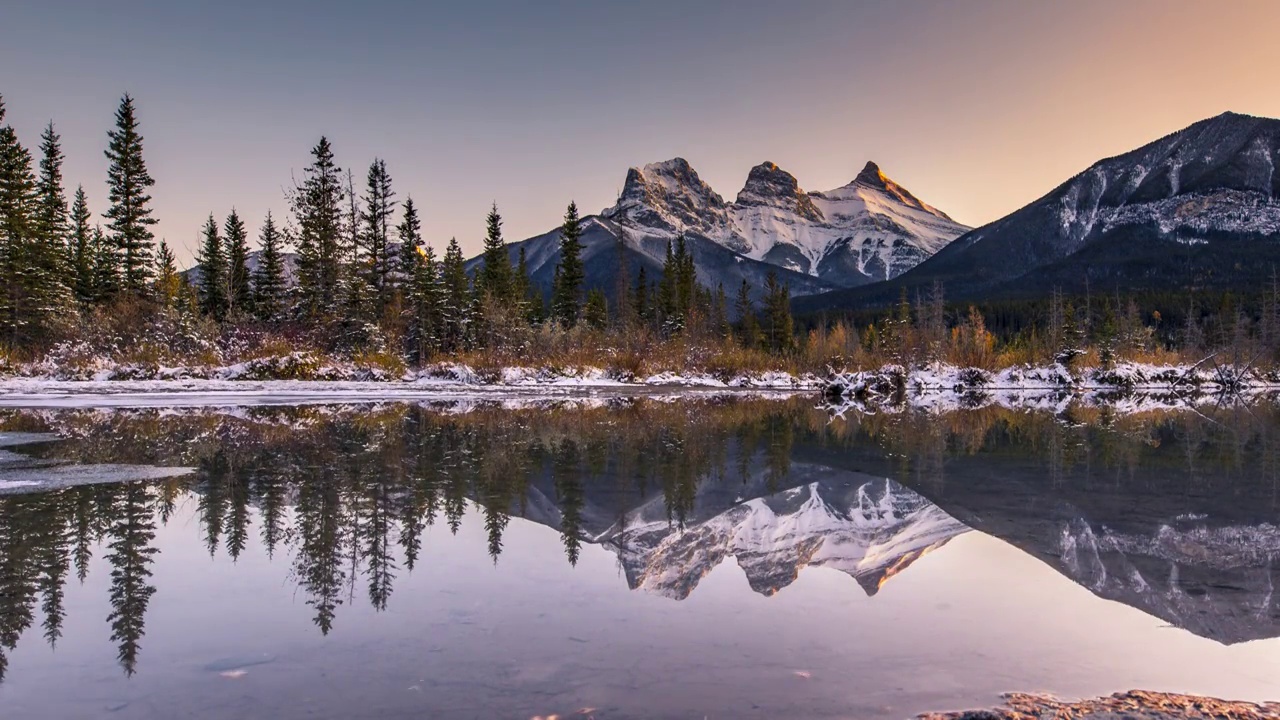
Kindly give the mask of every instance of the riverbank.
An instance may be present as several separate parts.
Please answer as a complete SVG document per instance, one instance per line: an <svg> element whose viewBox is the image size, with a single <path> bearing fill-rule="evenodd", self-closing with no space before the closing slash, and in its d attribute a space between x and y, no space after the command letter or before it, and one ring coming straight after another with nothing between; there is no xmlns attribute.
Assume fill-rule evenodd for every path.
<svg viewBox="0 0 1280 720"><path fill-rule="evenodd" d="M1048 696L1027 694L1010 694L1005 697L1005 704L997 708L956 712L930 713L918 716L918 720L1043 720L1048 717L1057 720L1168 720L1180 719L1203 720L1280 720L1280 703L1255 703L1228 701L1200 696L1138 691L1131 691L1102 698L1073 702L1062 701Z"/></svg>

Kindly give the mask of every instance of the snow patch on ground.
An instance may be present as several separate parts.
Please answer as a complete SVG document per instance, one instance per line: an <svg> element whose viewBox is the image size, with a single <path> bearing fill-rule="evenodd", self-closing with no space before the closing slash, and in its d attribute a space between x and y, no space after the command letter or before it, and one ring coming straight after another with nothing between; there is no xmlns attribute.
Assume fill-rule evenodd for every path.
<svg viewBox="0 0 1280 720"><path fill-rule="evenodd" d="M937 412L992 405L1015 408L1060 410L1073 401L1107 405L1126 412L1184 407L1189 399L1235 394L1255 395L1280 392L1280 376L1231 366L1207 365L1184 366L1120 363L1110 368L1090 368L1074 371L1059 364L1048 366L1016 366L995 371L936 363L912 369L892 364L875 370L839 373L825 383L824 394L830 404L837 409L874 409L882 411L905 407L922 408Z"/></svg>

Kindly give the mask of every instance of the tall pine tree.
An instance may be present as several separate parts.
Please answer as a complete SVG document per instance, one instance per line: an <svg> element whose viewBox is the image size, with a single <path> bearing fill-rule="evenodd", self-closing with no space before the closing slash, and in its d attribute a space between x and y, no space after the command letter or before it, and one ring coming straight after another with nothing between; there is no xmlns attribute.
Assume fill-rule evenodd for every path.
<svg viewBox="0 0 1280 720"><path fill-rule="evenodd" d="M396 268L393 262L394 251L390 239L390 223L396 202L390 175L383 160L375 159L368 169L364 202L364 210L361 214L361 264L366 270L366 279L372 291L377 316L380 317L392 298Z"/></svg>
<svg viewBox="0 0 1280 720"><path fill-rule="evenodd" d="M742 346L749 349L755 349L759 347L761 340L761 333L754 306L750 294L750 286L748 281L744 278L739 288L735 304L735 311L739 320L739 335Z"/></svg>
<svg viewBox="0 0 1280 720"><path fill-rule="evenodd" d="M157 298L165 308L173 308L177 306L185 282L177 269L175 256L166 241L162 239L157 250L155 293Z"/></svg>
<svg viewBox="0 0 1280 720"><path fill-rule="evenodd" d="M776 272L770 271L766 278L765 289L764 326L763 331L765 344L768 350L777 354L785 354L794 348L794 328L790 308L790 292L788 287L779 280Z"/></svg>
<svg viewBox="0 0 1280 720"><path fill-rule="evenodd" d="M268 321L278 320L283 310L286 288L282 242L282 237L274 222L273 217L269 210L260 232L261 251L259 257L259 262L253 277L254 305L255 314L261 319Z"/></svg>
<svg viewBox="0 0 1280 720"><path fill-rule="evenodd" d="M228 313L252 313L252 289L248 258L249 252L246 226L233 207L224 224L224 245L227 264L226 288Z"/></svg>
<svg viewBox="0 0 1280 720"><path fill-rule="evenodd" d="M83 186L79 186L76 191L71 209L70 220L70 234L68 254L69 273L75 298L82 304L87 304L97 299L95 270L96 262L96 250L93 239L93 232L89 224L91 216Z"/></svg>
<svg viewBox="0 0 1280 720"><path fill-rule="evenodd" d="M36 188L37 196L34 229L35 236L44 247L42 251L49 270L57 274L53 282L63 282L70 290L70 279L66 272L65 260L70 231L68 207L63 181L62 165L65 159L61 149L60 139L51 121L42 133L40 171Z"/></svg>
<svg viewBox="0 0 1280 720"><path fill-rule="evenodd" d="M571 327L577 323L582 308L585 277L585 271L581 257L582 246L581 242L582 230L576 202L571 202L566 211L560 233L560 258L557 277L552 293L552 313L556 320L566 327Z"/></svg>
<svg viewBox="0 0 1280 720"><path fill-rule="evenodd" d="M106 216L110 221L108 227L119 254L121 290L136 295L145 294L151 277L154 236L150 228L157 222L151 215L149 188L155 184L148 172L143 157L143 138L139 132L133 100L127 93L122 99L116 114L116 128L108 133L109 144L105 154L109 162L108 183L110 204Z"/></svg>
<svg viewBox="0 0 1280 720"><path fill-rule="evenodd" d="M219 232L219 228L214 216L210 214L204 228L202 243L197 260L200 270L200 306L202 312L219 320L225 317L227 309L227 261L222 239Z"/></svg>
<svg viewBox="0 0 1280 720"><path fill-rule="evenodd" d="M443 326L442 343L444 351L456 351L462 349L466 341L470 325L471 294L462 251L455 238L451 238L446 250L442 263L443 305Z"/></svg>
<svg viewBox="0 0 1280 720"><path fill-rule="evenodd" d="M296 222L298 263L297 276L303 315L313 319L330 315L335 309L342 261L343 229L342 204L346 196L342 188L340 170L335 164L332 148L327 138L323 137L312 150L313 163L306 169L303 183L292 192L291 203Z"/></svg>
<svg viewBox="0 0 1280 720"><path fill-rule="evenodd" d="M513 297L514 279L508 250L502 235L502 221L495 202L486 218L486 233L482 259L483 265L477 273L477 289L480 294L486 294L501 302L510 301Z"/></svg>
<svg viewBox="0 0 1280 720"><path fill-rule="evenodd" d="M0 282L3 286L0 296L0 318L4 339L11 343L21 342L31 320L27 305L27 290L31 275L28 250L36 197L31 155L21 144L12 126L0 126ZM4 121L5 108L0 100L0 122Z"/></svg>

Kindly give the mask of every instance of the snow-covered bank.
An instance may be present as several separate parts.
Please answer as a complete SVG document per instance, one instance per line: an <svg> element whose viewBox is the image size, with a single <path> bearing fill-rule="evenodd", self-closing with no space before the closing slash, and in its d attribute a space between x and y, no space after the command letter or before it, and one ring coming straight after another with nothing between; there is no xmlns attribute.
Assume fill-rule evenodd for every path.
<svg viewBox="0 0 1280 720"><path fill-rule="evenodd" d="M835 374L824 386L825 395L832 398L879 398L936 393L975 393L1001 391L1042 392L1070 392L1103 391L1119 394L1136 392L1191 393L1214 393L1247 390L1280 390L1280 376L1274 372L1264 373L1228 365L1209 365L1181 366L1120 363L1110 368L1087 368L1074 372L1059 364L1044 367L1016 366L997 371L938 364L909 369L894 364L875 370Z"/></svg>
<svg viewBox="0 0 1280 720"><path fill-rule="evenodd" d="M798 377L785 373L773 372L722 378L706 374L663 373L641 378L625 377L596 368L543 369L511 367L494 372L479 372L462 364L441 364L393 378L342 366L329 366L303 379L274 379L260 367L242 365L195 373L186 368L163 368L144 378L131 378L120 373L100 374L90 379L68 379L45 376L12 376L0 378L0 406L49 406L74 407L331 403L364 402L386 400L479 400L509 398L556 398L627 395L661 396L736 393L791 395L797 392L812 392L822 387L823 381L813 376Z"/></svg>
<svg viewBox="0 0 1280 720"><path fill-rule="evenodd" d="M375 364L327 360L308 352L300 351L221 366L194 365L178 366L119 364L103 358L73 367L48 361L20 366L0 376L0 383L5 387L23 383L103 384L160 382L181 383L204 381L219 383L286 381L309 382L321 386L390 384L441 387L639 387L662 386L789 389L818 389L823 381L813 375L798 376L779 371L742 373L730 376L696 371L666 371L640 376L623 371L589 366L573 367L504 367L497 369L477 369L462 363L442 362L419 369L399 372Z"/></svg>
<svg viewBox="0 0 1280 720"><path fill-rule="evenodd" d="M1280 395L1280 376L1229 366L1164 366L1121 362L1110 369L1088 368L1073 372L1061 365L1041 367L1019 366L995 371L938 364L912 369L890 365L877 370L835 374L822 387L829 406L837 415L849 411L889 411L912 407L935 412L992 406L1060 412L1071 405L1104 406L1123 412L1184 408L1201 401L1212 401L1228 396L1255 398Z"/></svg>

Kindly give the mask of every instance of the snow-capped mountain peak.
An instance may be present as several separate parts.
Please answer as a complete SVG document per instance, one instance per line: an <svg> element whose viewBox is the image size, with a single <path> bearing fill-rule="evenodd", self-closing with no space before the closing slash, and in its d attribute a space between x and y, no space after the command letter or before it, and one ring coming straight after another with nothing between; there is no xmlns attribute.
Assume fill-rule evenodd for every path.
<svg viewBox="0 0 1280 720"><path fill-rule="evenodd" d="M829 192L805 192L795 177L770 161L753 167L735 201L727 204L682 157L630 170L617 204L601 213L633 237L670 239L681 233L699 235L747 257L818 278L837 285L852 286L895 277L925 259L968 229L924 202L885 175L876 163L870 161L851 183Z"/></svg>
<svg viewBox="0 0 1280 720"><path fill-rule="evenodd" d="M717 235L727 222L726 204L722 197L700 178L686 159L678 158L629 169L623 188L616 205L603 211L602 215L633 230L645 229L664 237L690 232Z"/></svg>
<svg viewBox="0 0 1280 720"><path fill-rule="evenodd" d="M817 209L809 195L801 189L795 177L772 162L767 161L751 168L745 185L736 198L735 204L742 208L758 206L765 206L793 212L802 217L816 223L821 223L825 221L821 211Z"/></svg>

